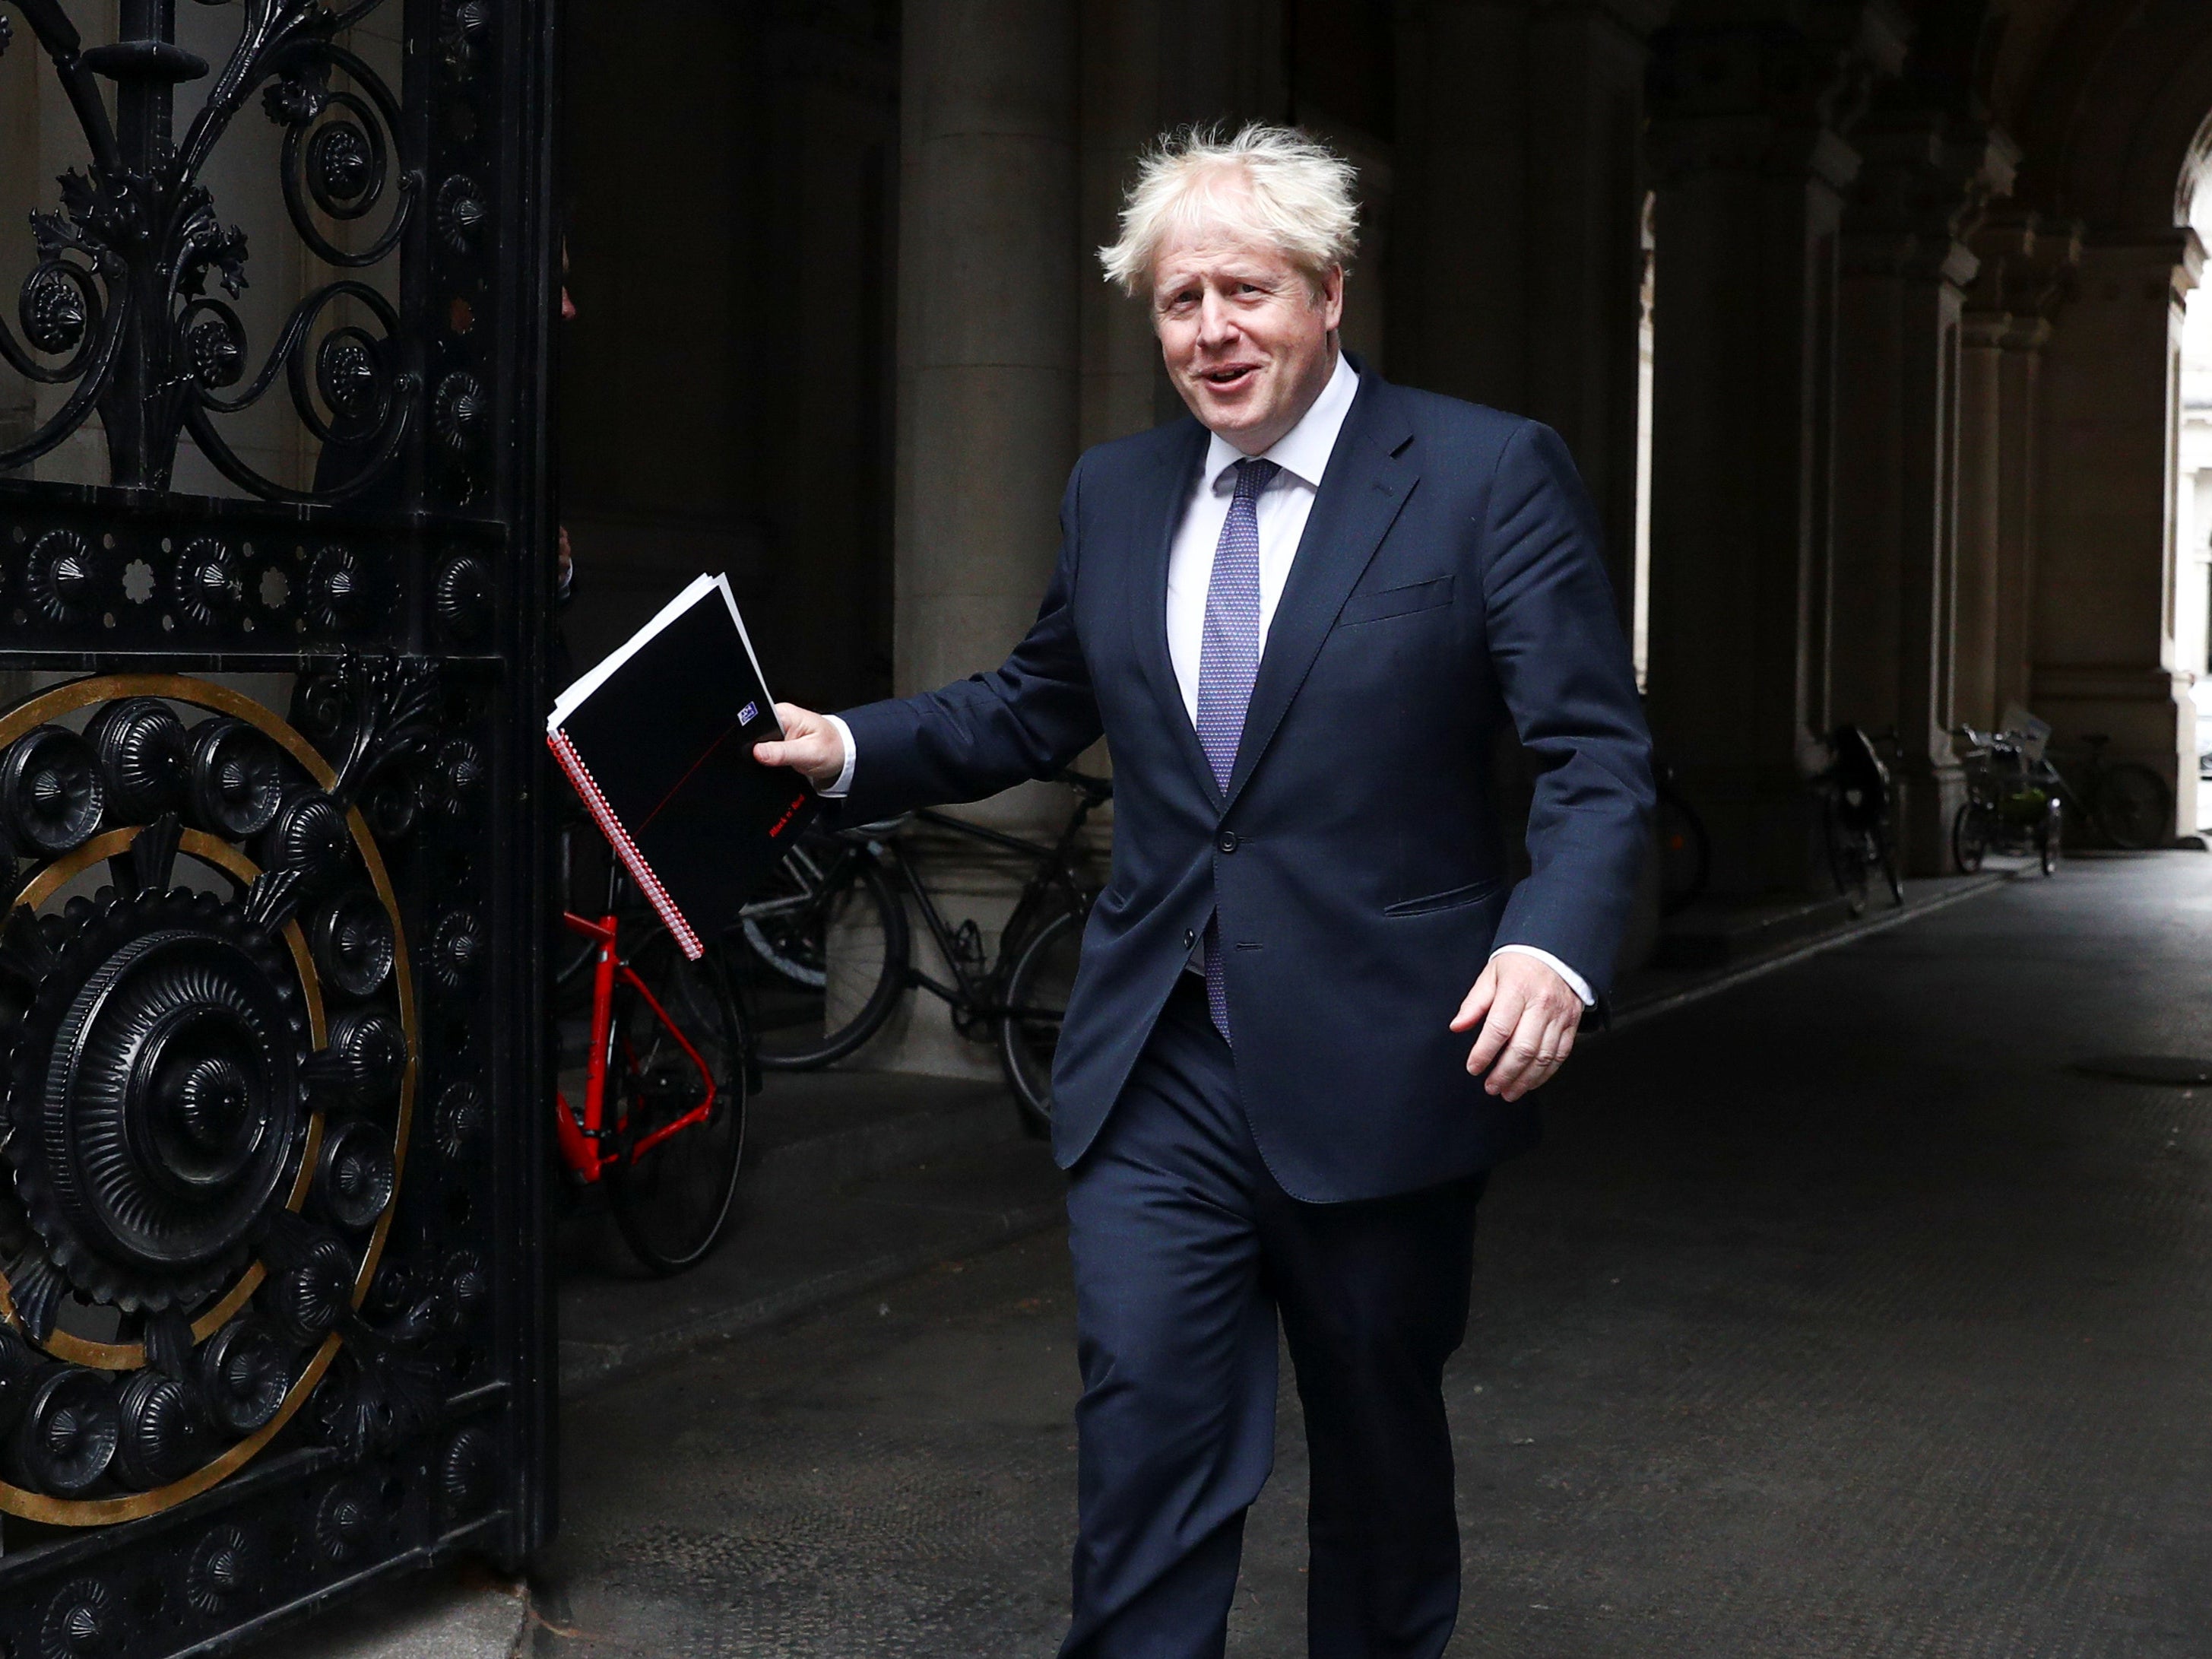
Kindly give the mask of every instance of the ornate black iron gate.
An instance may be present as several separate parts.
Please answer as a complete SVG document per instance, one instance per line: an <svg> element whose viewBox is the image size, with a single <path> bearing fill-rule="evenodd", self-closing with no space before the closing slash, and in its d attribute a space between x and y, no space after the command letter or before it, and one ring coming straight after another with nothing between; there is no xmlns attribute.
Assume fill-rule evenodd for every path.
<svg viewBox="0 0 2212 1659"><path fill-rule="evenodd" d="M397 1566L467 1549L516 1561L549 1530L552 1364L540 1226L544 1078L538 1024L544 678L538 627L549 599L543 408L553 240L545 221L551 19L538 0L119 0L116 40L80 39L89 4L0 0L0 47L30 66L76 159L33 225L12 329L0 318L0 390L31 388L0 452L1 670L37 674L0 720L0 876L14 896L0 945L0 1651L21 1659L211 1652ZM280 246L231 222L254 173ZM99 465L105 486L41 482Z"/></svg>

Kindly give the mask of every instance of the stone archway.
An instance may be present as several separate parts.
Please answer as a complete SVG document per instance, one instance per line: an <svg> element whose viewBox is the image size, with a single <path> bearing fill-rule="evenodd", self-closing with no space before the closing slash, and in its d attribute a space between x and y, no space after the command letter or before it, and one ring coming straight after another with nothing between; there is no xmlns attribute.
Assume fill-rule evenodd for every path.
<svg viewBox="0 0 2212 1659"><path fill-rule="evenodd" d="M2196 735L2190 747L2200 757L2196 811L2180 816L2179 828L2203 830L2212 819L2212 792L2201 781L2202 756L2211 747L2204 735L2212 729L2212 290L2200 285L2185 301L2181 364L2178 390L2173 582L2175 589L2173 641L2177 666L2197 676L2190 692ZM2209 116L2193 150L2177 201L2177 210L2203 240L2212 241L2212 116Z"/></svg>
<svg viewBox="0 0 2212 1659"><path fill-rule="evenodd" d="M2175 538L2183 304L2201 275L2205 249L2189 223L2190 188L2206 153L2212 100L2212 11L2191 0L2157 0L2127 7L2087 1L2021 0L2007 9L2004 40L1989 60L1984 89L1996 117L2021 142L2023 158L2010 228L2080 241L2078 265L2048 258L2010 269L1998 249L1998 280L1985 283L1984 316L2033 361L2018 378L2029 409L1996 408L2033 445L2024 544L2002 554L1998 568L2024 612L2014 636L1995 653L1995 682L2016 686L2067 744L2100 732L2173 782L2180 824L2196 823L2192 670Z"/></svg>

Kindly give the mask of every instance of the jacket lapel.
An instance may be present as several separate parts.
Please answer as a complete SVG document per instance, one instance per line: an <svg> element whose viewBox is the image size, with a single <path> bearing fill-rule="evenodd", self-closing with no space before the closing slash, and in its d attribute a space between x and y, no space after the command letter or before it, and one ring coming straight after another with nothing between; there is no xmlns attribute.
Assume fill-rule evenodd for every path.
<svg viewBox="0 0 2212 1659"><path fill-rule="evenodd" d="M1363 372L1360 388L1332 454L1269 629L1224 802L1232 805L1267 748L1342 607L1419 480L1419 469L1401 454L1413 434L1383 380ZM1164 615L1165 557L1163 550L1156 623ZM1194 735L1192 747L1204 763Z"/></svg>
<svg viewBox="0 0 2212 1659"><path fill-rule="evenodd" d="M1224 798L1186 709L1170 654L1165 629L1169 569L1173 544L1186 506L1201 473L1207 448L1207 430L1194 418L1186 417L1183 441L1170 447L1155 474L1156 489L1138 522L1136 600L1129 613L1136 653L1143 672L1164 714L1174 742L1197 777L1206 799L1218 807Z"/></svg>

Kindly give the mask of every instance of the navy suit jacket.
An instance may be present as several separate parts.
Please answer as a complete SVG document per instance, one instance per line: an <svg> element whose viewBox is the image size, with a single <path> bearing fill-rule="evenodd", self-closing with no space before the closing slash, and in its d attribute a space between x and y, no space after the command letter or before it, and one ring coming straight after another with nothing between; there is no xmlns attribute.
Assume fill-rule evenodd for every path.
<svg viewBox="0 0 2212 1659"><path fill-rule="evenodd" d="M1117 786L1111 876L1092 909L1054 1068L1054 1149L1063 1168L1077 1164L1109 1113L1208 915L1218 908L1237 1078L1256 1143L1279 1185L1297 1200L1341 1202L1410 1191L1486 1169L1534 1141L1535 1106L1490 1097L1464 1068L1472 1039L1447 1027L1496 945L1523 942L1571 963L1603 995L1637 881L1653 795L1646 731L1589 499L1562 441L1537 423L1363 374L1272 622L1229 788L1216 787L1172 672L1164 629L1170 546L1200 471L1208 434L1192 417L1094 448L1079 460L1064 495L1060 557L1033 628L1001 667L939 690L846 713L858 755L844 819L862 822L924 804L975 799L1060 769L1104 734ZM1537 773L1526 840L1534 872L1512 888L1493 795L1493 729L1510 717Z"/></svg>

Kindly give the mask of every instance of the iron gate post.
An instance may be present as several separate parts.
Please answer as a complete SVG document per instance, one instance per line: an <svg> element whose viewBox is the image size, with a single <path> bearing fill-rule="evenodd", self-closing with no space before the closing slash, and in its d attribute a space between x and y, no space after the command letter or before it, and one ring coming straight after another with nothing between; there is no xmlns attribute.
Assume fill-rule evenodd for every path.
<svg viewBox="0 0 2212 1659"><path fill-rule="evenodd" d="M220 55L180 46L175 0L121 0L116 40L83 40L58 0L0 0L0 51L32 52L81 127L82 156L32 224L35 264L0 321L0 373L48 388L0 470L0 666L41 679L0 723L0 1650L27 1659L220 1653L394 1572L470 1553L517 1570L554 1529L556 1376L547 1202L545 626L553 599L547 405L559 279L552 200L556 19L550 0L205 0L193 22L236 21ZM275 125L280 159L265 185L313 279L256 331L239 296L288 270L239 231L208 167L257 120ZM40 480L40 458L97 429L110 482L98 487ZM301 434L289 453L238 435L286 402Z"/></svg>

